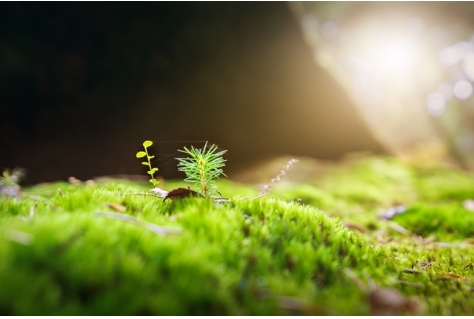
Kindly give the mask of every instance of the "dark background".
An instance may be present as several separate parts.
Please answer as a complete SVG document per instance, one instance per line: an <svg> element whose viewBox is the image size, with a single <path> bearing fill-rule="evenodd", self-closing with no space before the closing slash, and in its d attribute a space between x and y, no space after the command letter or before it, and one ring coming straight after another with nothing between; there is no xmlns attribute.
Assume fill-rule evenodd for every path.
<svg viewBox="0 0 474 319"><path fill-rule="evenodd" d="M305 155L326 159L337 159L348 152L363 150L383 153L383 149L371 136L345 94L328 74L314 63L311 50L305 43L297 22L285 2L0 2L0 104L2 119L0 127L0 168L24 167L27 171L27 184L58 180L73 176L83 179L112 174L146 174L135 155L145 138L155 141L152 152L157 154L159 173L167 178L181 177L176 168L176 150L186 145L202 146L205 139L228 151L226 171L230 177L241 169L267 158L281 154Z"/></svg>

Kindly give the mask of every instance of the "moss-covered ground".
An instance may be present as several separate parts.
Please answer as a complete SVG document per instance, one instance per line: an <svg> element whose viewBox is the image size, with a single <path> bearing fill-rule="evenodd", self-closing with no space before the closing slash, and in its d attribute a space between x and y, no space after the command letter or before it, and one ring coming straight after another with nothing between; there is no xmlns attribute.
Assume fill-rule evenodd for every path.
<svg viewBox="0 0 474 319"><path fill-rule="evenodd" d="M293 183L289 177L276 184L266 196L254 199L259 193L255 186L224 180L218 182L220 192L231 200L222 203L196 198L169 200L136 194L148 190L149 185L122 180L103 180L90 184L53 183L23 189L21 197L0 197L0 315L319 315L326 314L357 315L380 314L386 308L389 314L474 315L474 251L474 213L467 200L474 198L474 176L457 168L408 164L392 158L363 157L344 161L313 178ZM159 186L169 189L186 184L166 181ZM119 213L136 219L121 221Z"/></svg>

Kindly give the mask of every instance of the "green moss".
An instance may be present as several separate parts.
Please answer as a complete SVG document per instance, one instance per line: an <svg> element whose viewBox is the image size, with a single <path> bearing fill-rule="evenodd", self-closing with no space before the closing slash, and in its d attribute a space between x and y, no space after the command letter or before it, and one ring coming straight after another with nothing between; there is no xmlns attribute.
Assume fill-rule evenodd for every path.
<svg viewBox="0 0 474 319"><path fill-rule="evenodd" d="M425 311L428 314L445 315L472 315L474 312L474 301L472 298L472 289L473 271L471 266L474 261L474 257L472 253L472 248L437 248L433 245L419 246L414 246L407 244L400 246L400 244L390 244L388 247L399 265L401 270L399 276L400 283L399 287L400 291L409 296L415 296L424 301ZM405 272L403 269L415 270L415 273Z"/></svg>
<svg viewBox="0 0 474 319"><path fill-rule="evenodd" d="M471 175L457 170L416 167L388 158L363 158L349 160L331 170L327 174L300 184L284 181L276 185L266 197L252 199L259 194L255 187L224 180L217 181L221 194L232 199L222 204L199 198L165 201L157 197L137 194L150 188L147 184L122 181L105 181L91 185L74 185L63 183L40 185L26 190L20 199L0 197L0 315L262 315L323 314L366 315L371 313L367 294L343 273L347 267L362 279L367 272L379 287L390 287L424 306L424 315L473 315L472 287L474 255L465 239L472 236L472 213L462 207L462 200L470 197L474 181ZM94 212L113 212L110 203L124 205L124 213L149 223L183 230L178 234L160 236L142 226L98 216ZM377 220L378 213L394 204L405 204L409 210L390 221ZM350 221L366 226L362 233L345 228L342 223ZM184 183L167 181L160 185L169 189ZM396 222L412 232L402 234L392 224ZM425 237L436 236L436 242L423 241L412 233ZM293 307L281 301L293 301ZM428 187L432 181L438 189Z"/></svg>
<svg viewBox="0 0 474 319"><path fill-rule="evenodd" d="M365 158L357 161L349 160L343 165L335 169L330 178L326 179L321 183L323 188L331 193L335 197L352 202L369 204L384 204L389 205L398 201L402 201L410 197L413 173L412 168L397 162L393 159L389 158Z"/></svg>
<svg viewBox="0 0 474 319"><path fill-rule="evenodd" d="M419 203L411 205L403 214L395 216L393 220L406 228L423 237L434 236L439 240L446 241L461 240L474 237L474 215L472 211L468 211L462 206L462 202L457 203L447 203L427 204Z"/></svg>
<svg viewBox="0 0 474 319"><path fill-rule="evenodd" d="M446 169L437 168L433 169L419 169L416 180L416 186L421 198L428 200L459 200L473 198L474 194L474 174L456 169Z"/></svg>
<svg viewBox="0 0 474 319"><path fill-rule="evenodd" d="M53 195L48 208L55 207L55 211L37 210L35 216L28 222L17 219L6 219L0 228L3 234L13 231L25 233L33 238L32 243L25 245L7 236L0 241L0 250L4 261L0 270L0 279L4 288L0 300L0 313L5 314L27 315L114 314L284 314L275 301L278 296L297 296L325 306L337 305L327 292L348 283L342 272L342 268L369 269L368 265L382 264L382 260L375 249L364 239L342 227L340 222L315 209L268 198L253 200L236 200L220 206L203 199L189 199L172 202L153 197L126 195L124 189L109 185L78 186L73 190ZM105 202L121 203L133 208L130 213L143 220L157 224L182 228L186 232L165 239L143 228L118 221L94 217L93 212L106 210ZM13 201L3 201L2 215L8 215L10 207L17 205L19 213L28 209L31 200ZM358 299L346 302L342 313L358 313ZM352 285L351 289L358 297L358 288Z"/></svg>
<svg viewBox="0 0 474 319"><path fill-rule="evenodd" d="M295 185L282 183L277 185L271 190L271 195L276 196L281 199L288 201L293 201L298 202L316 207L322 207L326 208L331 207L335 207L337 204L337 200L332 196L326 192L315 186L308 184L303 184Z"/></svg>

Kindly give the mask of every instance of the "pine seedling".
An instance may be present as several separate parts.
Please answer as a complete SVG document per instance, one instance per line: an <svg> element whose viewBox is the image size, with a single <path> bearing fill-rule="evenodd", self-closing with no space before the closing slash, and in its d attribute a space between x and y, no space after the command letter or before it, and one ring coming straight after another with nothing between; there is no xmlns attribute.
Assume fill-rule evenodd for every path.
<svg viewBox="0 0 474 319"><path fill-rule="evenodd" d="M214 182L221 175L226 176L221 168L225 166L225 160L223 158L223 154L227 152L226 150L221 151L217 151L217 146L213 144L209 148L206 141L206 143L202 149L197 149L192 146L190 150L184 146L184 150L178 150L178 151L189 155L191 157L183 158L176 158L178 161L178 170L182 171L186 174L186 178L184 181L194 184L200 194L206 198L210 198L218 193L217 188Z"/></svg>
<svg viewBox="0 0 474 319"><path fill-rule="evenodd" d="M148 166L149 170L147 172L151 177L152 178L148 181L155 187L159 182L155 179L154 174L159 169L155 167L152 167L151 163L151 159L152 159L156 156L149 156L147 148L153 145L152 141L147 140L143 142L144 151L141 151L137 152L136 157L138 158L142 158L146 156L147 160L145 163L145 161L141 163L142 165L147 166Z"/></svg>

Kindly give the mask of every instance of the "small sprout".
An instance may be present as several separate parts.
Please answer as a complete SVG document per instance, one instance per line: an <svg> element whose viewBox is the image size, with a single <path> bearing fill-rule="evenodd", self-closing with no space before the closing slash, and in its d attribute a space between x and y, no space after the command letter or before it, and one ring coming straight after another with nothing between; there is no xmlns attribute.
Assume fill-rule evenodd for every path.
<svg viewBox="0 0 474 319"><path fill-rule="evenodd" d="M0 194L8 196L18 196L20 192L21 188L18 183L25 174L24 170L20 168L16 168L10 173L10 169L5 169L0 177Z"/></svg>
<svg viewBox="0 0 474 319"><path fill-rule="evenodd" d="M214 183L217 178L221 175L227 176L223 172L222 167L226 166L225 165L223 157L227 150L217 151L217 146L213 144L208 149L207 142L202 149L197 149L192 146L190 150L184 146L184 150L177 150L183 153L187 154L191 157L183 158L177 158L179 171L185 172L186 176L185 181L192 183L195 185L201 195L206 198L210 198L218 194L217 188Z"/></svg>
<svg viewBox="0 0 474 319"><path fill-rule="evenodd" d="M24 169L20 168L14 168L10 174L10 169L5 169L3 172L2 176L0 176L0 186L6 187L9 186L18 186L20 180L24 177L25 173Z"/></svg>
<svg viewBox="0 0 474 319"><path fill-rule="evenodd" d="M150 156L148 153L148 147L152 146L153 142L149 140L147 140L143 142L143 146L145 151L140 151L136 153L136 158L141 158L146 157L147 161L141 162L142 165L146 166L150 169L146 172L151 176L151 180L150 178L149 181L155 188L159 182L155 179L154 175L158 170L158 168L154 167L151 166L151 160L156 156Z"/></svg>

